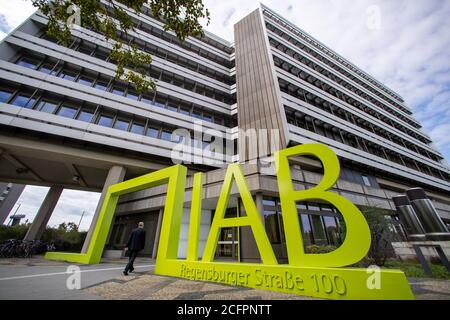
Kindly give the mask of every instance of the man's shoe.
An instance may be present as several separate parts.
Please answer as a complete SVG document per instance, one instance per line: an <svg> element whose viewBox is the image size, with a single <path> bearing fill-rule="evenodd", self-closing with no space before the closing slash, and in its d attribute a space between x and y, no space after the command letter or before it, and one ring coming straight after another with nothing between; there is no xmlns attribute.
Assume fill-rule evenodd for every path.
<svg viewBox="0 0 450 320"><path fill-rule="evenodd" d="M133 272L134 270L134 268L131 268L129 271L129 272Z"/></svg>
<svg viewBox="0 0 450 320"><path fill-rule="evenodd" d="M124 271L123 270L123 275L126 276L128 276L128 272Z"/></svg>

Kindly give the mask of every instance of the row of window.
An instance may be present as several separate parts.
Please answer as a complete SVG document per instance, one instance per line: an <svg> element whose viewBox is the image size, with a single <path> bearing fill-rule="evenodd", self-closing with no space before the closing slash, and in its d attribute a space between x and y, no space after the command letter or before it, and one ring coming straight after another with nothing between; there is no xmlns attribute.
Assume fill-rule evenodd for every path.
<svg viewBox="0 0 450 320"><path fill-rule="evenodd" d="M269 37L269 41L273 47L281 51L298 61L325 76L334 82L342 86L375 105L399 118L413 126L417 128L421 128L419 124L404 116L400 113L396 111L381 103L369 95L364 92L360 90L355 86L332 73L325 69L321 67L317 64L312 61L288 48L284 45L271 37ZM282 68L292 73L291 69L287 65L283 65L283 63L279 62L282 66ZM296 74L300 71L298 70L292 74ZM274 56L274 59L280 59Z"/></svg>
<svg viewBox="0 0 450 320"><path fill-rule="evenodd" d="M371 176L365 175L353 170L349 169L345 167L341 167L341 169L339 179L345 180L360 184L369 187L379 187L376 178Z"/></svg>
<svg viewBox="0 0 450 320"><path fill-rule="evenodd" d="M196 81L191 80L187 78L176 75L173 73L150 65L148 75L154 79L163 81L167 83L175 85L185 89L230 105L235 103L235 98L231 95L204 85ZM45 73L55 75L56 71L54 69L55 65L60 67L63 63L58 64L50 59L45 59L27 52L15 62L20 65L41 71ZM76 66L72 66L72 70L67 70L67 72L59 77L71 81L77 81L80 72L80 68ZM123 96L126 85L118 81L114 81L116 87L118 87L117 92L113 92ZM84 76L80 76L83 84L92 86L92 80L86 75ZM99 86L94 86L99 89L106 90L105 86L107 82L105 81ZM48 60L50 62L40 65L44 60ZM108 84L114 79L106 77L102 78L109 79ZM129 98L135 99L137 95L136 93Z"/></svg>
<svg viewBox="0 0 450 320"><path fill-rule="evenodd" d="M235 83L235 78L207 67L195 61L184 58L173 52L161 48L143 41L136 42L136 44L140 50L159 57L161 58L209 77L215 79L228 85ZM71 49L96 58L109 62L110 51L103 47L77 37L72 36L72 42ZM48 38L45 34L44 38Z"/></svg>
<svg viewBox="0 0 450 320"><path fill-rule="evenodd" d="M266 27L270 30L276 34L294 45L311 56L319 60L340 73L346 77L354 81L376 95L400 109L408 114L411 114L411 111L401 105L392 99L367 84L363 81L355 77L332 61L317 53L313 50L309 48L305 45L293 38L269 22L266 22ZM386 90L376 82L362 74L357 72L359 75L380 89L386 92ZM393 93L387 92L389 94Z"/></svg>
<svg viewBox="0 0 450 320"><path fill-rule="evenodd" d="M135 28L140 30L151 35L161 39L169 43L174 44L188 51L193 52L197 54L202 57L215 62L225 67L229 68L233 68L234 62L224 58L201 47L187 41L183 41L177 38L176 36L169 33L151 25L143 21L139 21L130 16L133 21ZM123 32L118 32L118 35L124 43L133 43L137 44L143 41ZM115 14L111 11L110 13L114 18Z"/></svg>
<svg viewBox="0 0 450 320"><path fill-rule="evenodd" d="M14 91L6 89L0 89L0 102L8 103L20 107L31 109L85 122L98 124L102 126L116 129L150 137L179 143L183 139L182 135L172 138L172 134L175 128L153 122L147 119L126 114L120 114L106 107L97 105L97 106L82 102L78 102L66 100L60 97L52 96L38 92L26 92ZM193 139L194 135L191 131L191 146L196 147L200 147L199 142ZM201 148L205 149L211 142L201 141ZM236 149L233 144L234 150L227 150L231 154L235 154Z"/></svg>
<svg viewBox="0 0 450 320"><path fill-rule="evenodd" d="M214 112L205 111L200 108L179 99L171 98L166 95L158 93L150 93L140 94L135 91L131 85L127 85L108 77L87 72L81 69L77 69L72 67L68 67L68 64L58 63L50 59L40 59L26 55L18 59L16 64L56 76L69 81L73 81L99 90L111 92L117 95L126 97L133 100L142 102L151 105L188 115L201 120L226 126L233 126L233 121L231 117L227 117Z"/></svg>
<svg viewBox="0 0 450 320"><path fill-rule="evenodd" d="M394 121L388 117L376 111L339 90L327 84L306 72L301 70L294 66L274 56L274 62L276 66L281 68L298 78L309 83L320 90L325 92L350 105L364 112L372 115L386 124L403 132L408 135L425 143L429 142L424 136L420 135L407 127L398 121Z"/></svg>
<svg viewBox="0 0 450 320"><path fill-rule="evenodd" d="M440 161L439 157L420 146L397 135L392 134L383 128L339 107L332 103L318 96L282 79L279 78L280 90L294 97L342 119L375 134L417 153L435 161ZM376 113L372 110L365 111L366 112L376 117ZM395 128L394 124L391 122L393 127Z"/></svg>
<svg viewBox="0 0 450 320"><path fill-rule="evenodd" d="M195 38L202 40L201 41L205 42L214 47L226 53L231 54L234 52L234 47L227 46L222 43L204 35ZM141 13L145 14L152 19L154 19L164 23L164 20L156 18L152 15L151 9L146 7L143 7Z"/></svg>
<svg viewBox="0 0 450 320"><path fill-rule="evenodd" d="M146 43L146 47L140 49L152 55L186 68L195 72L206 76L226 84L228 85L232 85L236 83L235 76L230 76L207 67L195 61L180 56L173 52L168 51L159 47L153 46Z"/></svg>
<svg viewBox="0 0 450 320"><path fill-rule="evenodd" d="M139 22L138 27L141 30L151 35L159 38L169 43L174 44L184 49L197 54L202 57L215 62L225 67L230 69L234 67L234 60L231 60L221 57L218 55L187 41L183 41L179 39L174 35L168 33L156 27L150 25L143 22ZM127 41L127 43L132 40L130 35L126 35L122 34L123 38L122 40Z"/></svg>
<svg viewBox="0 0 450 320"><path fill-rule="evenodd" d="M288 122L289 123L309 131L353 147L360 150L394 162L412 169L450 182L450 177L447 173L424 164L420 163L413 159L399 154L389 149L384 148L370 141L335 127L311 116L302 113L286 107L286 114Z"/></svg>

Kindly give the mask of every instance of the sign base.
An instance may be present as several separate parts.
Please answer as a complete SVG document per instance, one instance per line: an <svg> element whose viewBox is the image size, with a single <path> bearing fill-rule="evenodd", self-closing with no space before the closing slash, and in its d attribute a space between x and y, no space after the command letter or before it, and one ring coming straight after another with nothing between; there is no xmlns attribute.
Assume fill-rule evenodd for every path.
<svg viewBox="0 0 450 320"><path fill-rule="evenodd" d="M404 273L398 270L378 270L378 274L368 273L366 269L354 268L329 268L299 267L288 265L268 265L236 263L207 262L179 260L167 260L157 262L155 269L155 274L182 278L199 281L205 281L231 285L245 286L256 289L273 291L327 299L350 300L413 300L414 296ZM374 288L370 279L374 276L379 276L379 285Z"/></svg>

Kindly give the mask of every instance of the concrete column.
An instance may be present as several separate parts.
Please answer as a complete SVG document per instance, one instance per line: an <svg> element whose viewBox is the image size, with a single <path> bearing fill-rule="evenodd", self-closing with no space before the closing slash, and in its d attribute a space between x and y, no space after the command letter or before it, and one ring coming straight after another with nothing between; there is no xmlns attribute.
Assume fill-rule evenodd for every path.
<svg viewBox="0 0 450 320"><path fill-rule="evenodd" d="M249 227L240 227L240 236L239 240L240 242L240 254L241 262L260 262L260 255L256 243L254 239L253 233ZM263 193L256 193L255 198L256 206L263 225L265 225L264 213L263 198ZM244 207L242 202L240 199L239 201L241 216L243 216Z"/></svg>
<svg viewBox="0 0 450 320"><path fill-rule="evenodd" d="M255 200L257 209L260 217L263 224L264 226L265 224L264 211L263 198L263 194L259 192L255 194Z"/></svg>
<svg viewBox="0 0 450 320"><path fill-rule="evenodd" d="M44 200L25 237L24 240L36 240L40 239L44 231L56 205L63 190L63 187L59 186L52 186L48 192Z"/></svg>
<svg viewBox="0 0 450 320"><path fill-rule="evenodd" d="M2 225L5 221L22 193L25 187L25 185L15 184L13 184L11 188L8 193L9 194L0 194L1 197L2 195L5 199L0 203L0 225ZM5 183L4 188L6 191L7 183L6 185ZM5 190L1 189L0 191L1 193Z"/></svg>
<svg viewBox="0 0 450 320"><path fill-rule="evenodd" d="M153 245L152 259L156 259L157 255L158 248L160 236L161 227L162 223L163 215L164 208L161 208L159 211L157 226L155 234L154 247Z"/></svg>
<svg viewBox="0 0 450 320"><path fill-rule="evenodd" d="M123 166L113 166L109 170L98 204L88 232L82 249L82 253L87 253L93 233L95 229L104 200L109 186L122 182L125 176L126 170Z"/></svg>

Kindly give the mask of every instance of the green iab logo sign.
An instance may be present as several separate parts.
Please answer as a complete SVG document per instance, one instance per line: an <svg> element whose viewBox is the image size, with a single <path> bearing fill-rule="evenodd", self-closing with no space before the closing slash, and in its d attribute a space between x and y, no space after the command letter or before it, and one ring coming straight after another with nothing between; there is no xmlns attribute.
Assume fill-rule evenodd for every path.
<svg viewBox="0 0 450 320"><path fill-rule="evenodd" d="M404 273L396 270L379 270L380 286L372 289L368 284L369 275L366 269L342 268L356 263L367 254L371 242L369 227L361 212L353 203L339 195L328 191L338 180L340 168L338 158L330 148L320 144L305 144L280 151L275 154L278 184L289 264L279 264L276 258L239 165L235 164L229 165L225 177L210 231L201 260L198 251L203 183L203 173L194 174L187 255L187 259L178 259L178 247L183 207L187 168L181 165L177 165L114 185L108 189L87 254L48 253L45 258L90 264L99 263L114 214L119 196L125 194L160 185L167 184L167 191L155 270L156 274L179 277L196 280L217 282L221 283L330 299L410 299L414 298ZM296 205L297 201L323 200L335 206L342 215L346 225L346 235L343 244L333 252L322 254L305 254ZM262 264L214 262L214 256L221 228L250 226L260 254ZM322 181L313 188L305 190L295 190L292 182L288 158L301 155L310 155L318 158L323 163L324 175ZM233 181L235 181L247 216L232 218L224 218Z"/></svg>

